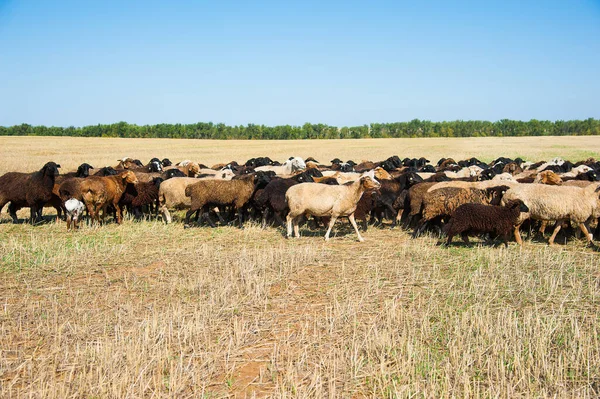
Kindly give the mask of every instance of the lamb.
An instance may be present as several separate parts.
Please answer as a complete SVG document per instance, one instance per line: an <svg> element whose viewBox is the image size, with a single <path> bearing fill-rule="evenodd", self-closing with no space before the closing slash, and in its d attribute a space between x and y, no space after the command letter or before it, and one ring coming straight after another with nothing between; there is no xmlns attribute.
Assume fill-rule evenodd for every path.
<svg viewBox="0 0 600 399"><path fill-rule="evenodd" d="M127 184L137 184L138 182L135 173L129 170L125 170L117 175L102 177L90 177L83 180L80 184L83 200L86 206L91 219L96 222L100 223L100 218L99 211L103 210L102 219L105 217L107 208L110 204L116 209L116 223L122 224L122 210L119 204L121 197L125 190Z"/></svg>
<svg viewBox="0 0 600 399"><path fill-rule="evenodd" d="M227 180L202 180L185 188L185 196L191 198L191 206L186 215L185 223L184 227L190 227L190 217L196 212L196 219L200 218L209 205L219 206L224 205L232 205L234 209L238 214L239 227L243 229L243 209L253 195L256 190L265 187L270 181L269 174L262 172L257 172L254 174L241 176L237 179ZM216 227L209 216L208 220L211 226Z"/></svg>
<svg viewBox="0 0 600 399"><path fill-rule="evenodd" d="M291 237L292 233L292 224L296 237L299 237L298 218L304 214L309 214L315 216L330 216L331 218L324 240L328 241L331 230L337 218L341 216L347 216L356 232L360 242L364 241L359 231L354 218L354 214L357 204L365 191L379 189L380 183L368 176L366 176L354 182L343 185L337 186L309 183L303 183L290 187L286 194L286 200L290 209L287 218L287 237Z"/></svg>
<svg viewBox="0 0 600 399"><path fill-rule="evenodd" d="M172 218L169 212L169 209L189 209L191 205L191 201L190 198L185 196L185 190L187 186L198 182L199 180L195 178L185 177L175 177L164 181L160 186L158 195L159 205L159 210L163 218L164 222L168 224L172 222Z"/></svg>
<svg viewBox="0 0 600 399"><path fill-rule="evenodd" d="M469 233L492 233L499 236L503 239L504 245L508 248L508 240L513 228L514 224L519 217L521 212L529 212L528 207L520 200L507 201L506 206L498 206L470 203L461 205L453 212L450 220L444 227L444 231L447 235L446 245L450 245L454 235L461 234L462 238L465 243L469 243L468 236Z"/></svg>
<svg viewBox="0 0 600 399"><path fill-rule="evenodd" d="M0 211L10 201L9 212L14 224L19 222L16 213L19 208L26 206L30 208L30 221L33 223L41 219L44 204L51 200L56 177L60 174L58 170L61 166L53 162L47 162L38 172L30 173L10 172L0 176Z"/></svg>
<svg viewBox="0 0 600 399"><path fill-rule="evenodd" d="M72 223L75 230L79 228L78 223L79 219L83 213L85 209L85 205L80 201L76 199L72 198L67 200L64 205L66 210L67 224L67 230L71 230Z"/></svg>
<svg viewBox="0 0 600 399"><path fill-rule="evenodd" d="M598 192L600 184L593 183L584 188L567 186L555 186L540 184L530 184L513 187L506 192L502 200L503 205L509 201L519 199L529 208L529 212L521 214L514 226L515 241L522 245L519 229L520 225L527 219L547 221L557 220L552 236L548 240L549 245L553 245L556 235L559 231L563 221L570 220L577 224L588 240L592 245L592 237L584 223L589 219L600 217L600 201Z"/></svg>
<svg viewBox="0 0 600 399"><path fill-rule="evenodd" d="M498 187L490 187L486 189L449 187L443 188L428 192L423 199L423 215L413 233L413 238L421 234L429 221L442 216L449 216L461 205L467 203L472 203L487 204L498 203L501 196L504 191L508 190L508 186L500 186Z"/></svg>

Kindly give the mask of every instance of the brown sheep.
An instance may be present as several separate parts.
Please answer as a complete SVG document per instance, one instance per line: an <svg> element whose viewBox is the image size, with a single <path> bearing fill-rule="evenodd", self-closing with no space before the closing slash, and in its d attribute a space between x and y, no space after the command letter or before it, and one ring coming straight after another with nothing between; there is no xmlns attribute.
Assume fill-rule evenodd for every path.
<svg viewBox="0 0 600 399"><path fill-rule="evenodd" d="M422 233L428 222L441 216L449 216L461 205L466 203L491 204L498 204L502 195L509 187L507 186L499 186L485 189L469 188L447 187L428 192L423 198L423 215L413 233L413 237L416 237Z"/></svg>
<svg viewBox="0 0 600 399"><path fill-rule="evenodd" d="M200 218L209 205L214 206L218 206L229 205L233 206L233 210L238 212L239 227L243 229L243 209L252 197L256 190L262 188L268 184L270 180L268 172L256 172L255 174L243 175L237 179L229 180L202 180L185 188L185 196L191 198L191 205L190 210L186 213L185 228L190 227L190 217L196 212L196 219ZM207 219L212 227L216 226L209 217Z"/></svg>
<svg viewBox="0 0 600 399"><path fill-rule="evenodd" d="M99 211L103 210L102 219L105 217L107 208L110 204L116 209L116 223L122 224L122 210L119 204L120 199L125 191L127 184L137 184L138 180L134 172L127 170L113 176L99 177L90 177L83 180L80 184L83 199L91 219L96 222L100 223L100 218Z"/></svg>

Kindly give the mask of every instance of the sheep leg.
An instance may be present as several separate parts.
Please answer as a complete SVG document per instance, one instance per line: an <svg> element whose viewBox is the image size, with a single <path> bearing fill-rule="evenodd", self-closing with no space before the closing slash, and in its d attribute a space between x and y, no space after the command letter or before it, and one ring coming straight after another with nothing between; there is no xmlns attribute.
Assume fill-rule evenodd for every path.
<svg viewBox="0 0 600 399"><path fill-rule="evenodd" d="M589 233L589 231L585 225L584 223L580 223L579 226L580 229L587 239L588 243L592 244L593 242L593 235Z"/></svg>
<svg viewBox="0 0 600 399"><path fill-rule="evenodd" d="M17 211L15 206L11 203L8 208L8 211L12 219L14 224L18 224L18 218L16 212Z"/></svg>
<svg viewBox="0 0 600 399"><path fill-rule="evenodd" d="M396 225L400 225L401 223L402 218L404 210L405 209L399 209L397 213L396 218L394 223L394 227Z"/></svg>
<svg viewBox="0 0 600 399"><path fill-rule="evenodd" d="M266 228L267 224L268 214L269 212L269 208L267 207L265 207L262 212L262 227L263 229Z"/></svg>
<svg viewBox="0 0 600 399"><path fill-rule="evenodd" d="M293 219L294 229L295 236L299 238L300 237L299 230L299 222L302 215L298 216Z"/></svg>
<svg viewBox="0 0 600 399"><path fill-rule="evenodd" d="M514 232L515 240L521 247L523 244L523 242L519 231L520 225L521 224L514 226Z"/></svg>
<svg viewBox="0 0 600 399"><path fill-rule="evenodd" d="M416 238L420 236L425 229L427 225L428 221L424 219L421 219L418 223L413 233L413 238Z"/></svg>
<svg viewBox="0 0 600 399"><path fill-rule="evenodd" d="M454 234L450 233L448 233L447 237L446 246L449 246L451 244Z"/></svg>
<svg viewBox="0 0 600 399"><path fill-rule="evenodd" d="M540 225L539 232L542 237L543 237L545 232L546 226L547 228L548 221L545 220L541 222L541 227Z"/></svg>
<svg viewBox="0 0 600 399"><path fill-rule="evenodd" d="M274 211L274 217L276 221L277 224L282 226L283 228L285 225L285 224L282 218L278 212L276 211Z"/></svg>
<svg viewBox="0 0 600 399"><path fill-rule="evenodd" d="M337 216L332 214L329 224L325 237L325 241L328 241L331 230L337 218ZM360 235L359 233L359 236L361 239Z"/></svg>
<svg viewBox="0 0 600 399"><path fill-rule="evenodd" d="M562 220L557 220L554 227L554 230L549 240L548 244L550 245L554 245L554 240L557 234L560 230L562 226Z"/></svg>
<svg viewBox="0 0 600 399"><path fill-rule="evenodd" d="M468 235L466 232L462 232L461 235L461 237L466 244L469 244L469 240Z"/></svg>
<svg viewBox="0 0 600 399"><path fill-rule="evenodd" d="M168 224L172 222L172 219L170 214L166 206L167 205L164 205L160 207L160 212L162 216L163 220L166 224Z"/></svg>
<svg viewBox="0 0 600 399"><path fill-rule="evenodd" d="M357 234L359 242L364 242L364 240L362 236L361 236L357 225L354 217L354 213L353 213L348 216L348 220L349 219Z"/></svg>
<svg viewBox="0 0 600 399"><path fill-rule="evenodd" d="M243 208L239 208L238 210L237 208L238 218L239 228L242 229L243 229Z"/></svg>
<svg viewBox="0 0 600 399"><path fill-rule="evenodd" d="M210 210L203 207L201 213L206 215L206 218L209 224L212 228L215 228L216 226L214 222L211 218L210 214Z"/></svg>
<svg viewBox="0 0 600 399"><path fill-rule="evenodd" d="M287 216L286 218L287 226L287 233L286 237L289 238L292 236L292 225L293 217L290 212Z"/></svg>
<svg viewBox="0 0 600 399"><path fill-rule="evenodd" d="M186 228L190 227L190 217L198 210L192 209L191 209L186 212L186 214L184 228ZM200 211L199 209L198 211Z"/></svg>
<svg viewBox="0 0 600 399"><path fill-rule="evenodd" d="M71 215L67 215L66 221L67 223L67 230L70 230L71 228L72 217Z"/></svg>
<svg viewBox="0 0 600 399"><path fill-rule="evenodd" d="M121 207L117 204L119 203L113 203L114 208L115 206L116 214L116 220L117 224L121 224L122 222L123 215Z"/></svg>

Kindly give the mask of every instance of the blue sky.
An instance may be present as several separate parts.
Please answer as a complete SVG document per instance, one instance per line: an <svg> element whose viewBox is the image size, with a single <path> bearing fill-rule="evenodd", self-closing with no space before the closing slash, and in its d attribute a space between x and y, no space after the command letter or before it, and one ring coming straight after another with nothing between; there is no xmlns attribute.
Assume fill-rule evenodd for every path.
<svg viewBox="0 0 600 399"><path fill-rule="evenodd" d="M567 119L600 118L600 0L544 1L269 1L97 1L56 1L0 0L0 124L5 126L22 123L73 126L124 121L137 124L211 122L231 124L282 124L325 123L339 126L411 120L415 118L432 120Z"/></svg>

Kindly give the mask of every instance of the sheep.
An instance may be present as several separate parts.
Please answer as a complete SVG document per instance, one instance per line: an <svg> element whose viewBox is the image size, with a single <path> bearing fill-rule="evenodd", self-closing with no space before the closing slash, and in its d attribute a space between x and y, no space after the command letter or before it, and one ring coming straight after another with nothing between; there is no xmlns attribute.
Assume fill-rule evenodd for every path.
<svg viewBox="0 0 600 399"><path fill-rule="evenodd" d="M125 190L127 184L138 184L136 174L128 169L116 175L103 177L90 177L83 180L80 184L83 200L86 206L91 219L96 222L100 223L100 218L99 211L103 210L102 219L104 219L108 205L112 205L116 211L116 223L122 224L122 210L119 204L121 197Z"/></svg>
<svg viewBox="0 0 600 399"><path fill-rule="evenodd" d="M115 175L119 172L116 169L110 166L105 166L107 167L100 168L95 174L94 172L94 176L108 176Z"/></svg>
<svg viewBox="0 0 600 399"><path fill-rule="evenodd" d="M546 170L537 174L533 181L533 183L539 184L556 185L561 185L563 182L561 177L554 172L550 170Z"/></svg>
<svg viewBox="0 0 600 399"><path fill-rule="evenodd" d="M298 157L294 157L284 162L281 166L268 165L256 167L254 171L274 171L278 175L284 175L282 176L290 175L298 171L305 169L306 165L302 158Z"/></svg>
<svg viewBox="0 0 600 399"><path fill-rule="evenodd" d="M586 165L580 165L570 170L572 171L561 174L561 178L573 178L578 177L578 176L589 172L594 170L592 168Z"/></svg>
<svg viewBox="0 0 600 399"><path fill-rule="evenodd" d="M515 186L508 190L502 199L503 205L509 201L519 199L529 208L529 212L521 214L514 226L515 240L522 246L519 228L524 221L530 218L535 220L550 221L557 221L552 235L547 243L553 246L556 235L559 231L563 221L570 220L577 224L588 240L592 245L592 237L584 223L589 219L600 217L600 200L598 195L599 183L593 183L584 188L565 186L556 186L541 184L531 184Z"/></svg>
<svg viewBox="0 0 600 399"><path fill-rule="evenodd" d="M325 235L325 241L328 241L331 230L337 218L341 216L347 216L356 232L360 242L364 241L359 231L354 218L354 214L357 204L365 191L379 189L380 183L368 176L366 176L354 182L338 186L326 185L311 183L303 183L290 187L286 194L286 200L288 204L289 210L287 217L287 237L291 237L292 233L292 224L296 237L299 237L298 220L300 216L307 213L314 216L331 216L327 231Z"/></svg>
<svg viewBox="0 0 600 399"><path fill-rule="evenodd" d="M497 187L490 187L485 189L449 187L442 188L432 191L431 190L423 197L423 206L422 217L413 233L413 238L420 235L430 221L438 217L449 216L462 204L469 203L490 204L499 202L499 197L501 197L503 192L507 190L509 186L499 186Z"/></svg>
<svg viewBox="0 0 600 399"><path fill-rule="evenodd" d="M383 215L388 210L390 215L393 219L394 217L392 227L395 227L399 208L394 208L394 203L401 193L403 191L408 189L412 186L423 181L419 174L409 172L391 180L380 180L381 185L374 209L374 213L378 216L378 224L381 224Z"/></svg>
<svg viewBox="0 0 600 399"><path fill-rule="evenodd" d="M151 209L155 203L157 212L159 208L158 194L159 196L159 187L164 180L159 176L148 182L139 182L136 185L128 184L119 201L119 205L128 207L134 215L135 219L140 219L142 215L141 207L150 206Z"/></svg>
<svg viewBox="0 0 600 399"><path fill-rule="evenodd" d="M190 218L195 212L197 216L196 219L200 218L208 205L232 205L234 209L238 214L239 227L243 229L243 209L254 193L257 189L262 188L268 184L270 179L267 173L259 171L254 174L240 176L240 179L226 180L202 180L185 188L185 196L191 198L191 206L186 215L184 228L190 227ZM208 219L209 223L212 227L216 227L209 216Z"/></svg>
<svg viewBox="0 0 600 399"><path fill-rule="evenodd" d="M140 167L144 167L142 163L132 158L128 157L124 157L124 158L118 160L119 163L113 168L116 170L120 170L131 169Z"/></svg>
<svg viewBox="0 0 600 399"><path fill-rule="evenodd" d="M492 233L501 237L503 240L505 247L508 247L508 240L511 234L514 224L519 217L520 212L529 212L528 207L520 200L508 201L505 206L499 206L470 203L460 205L452 214L451 218L448 223L444 226L443 230L447 235L446 245L450 245L454 235L461 234L462 238L465 243L469 243L468 236L469 233Z"/></svg>
<svg viewBox="0 0 600 399"><path fill-rule="evenodd" d="M74 230L79 228L78 223L79 219L85 210L86 209L84 203L76 199L72 198L65 202L64 207L65 205L66 212L67 230L70 230L73 223Z"/></svg>
<svg viewBox="0 0 600 399"><path fill-rule="evenodd" d="M185 173L181 172L180 170L175 168L176 169L169 169L164 171L161 176L164 180L167 180L174 177L186 177Z"/></svg>
<svg viewBox="0 0 600 399"><path fill-rule="evenodd" d="M44 204L51 200L56 177L59 175L60 165L53 162L47 162L38 172L30 173L10 172L0 176L0 211L10 201L9 212L14 224L18 222L16 211L21 207L26 206L30 208L30 221L33 223L41 219Z"/></svg>
<svg viewBox="0 0 600 399"><path fill-rule="evenodd" d="M190 198L185 196L185 188L191 184L197 183L199 180L195 178L183 177L175 177L164 181L161 185L160 184L158 197L159 201L159 211L163 217L163 221L167 224L172 223L172 218L168 209L189 209L191 205L191 201Z"/></svg>
<svg viewBox="0 0 600 399"><path fill-rule="evenodd" d="M189 161L184 164L186 165L182 165L178 166L178 169L182 172L188 177L194 177L197 175L196 174L200 173L201 168L199 164L198 163Z"/></svg>

